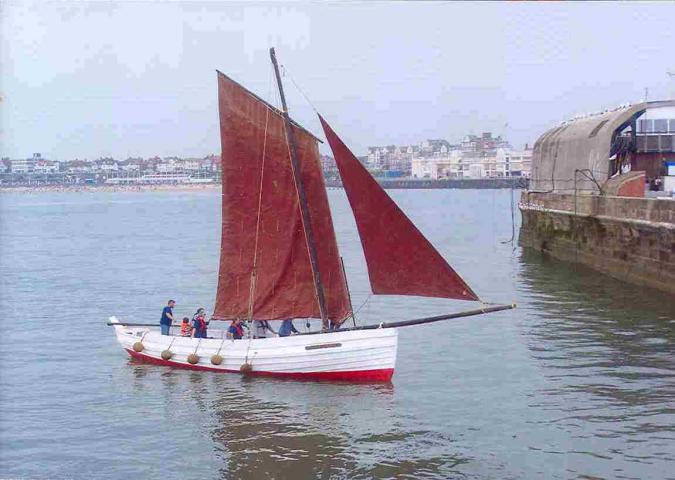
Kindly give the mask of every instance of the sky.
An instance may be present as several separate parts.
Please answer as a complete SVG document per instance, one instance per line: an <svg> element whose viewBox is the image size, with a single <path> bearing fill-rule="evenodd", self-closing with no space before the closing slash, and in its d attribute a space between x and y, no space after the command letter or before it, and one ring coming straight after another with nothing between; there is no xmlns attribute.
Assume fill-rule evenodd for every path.
<svg viewBox="0 0 675 480"><path fill-rule="evenodd" d="M53 160L163 156L201 157L219 151L216 69L223 71L265 99L275 100L268 49L273 45L286 73L284 83L292 116L317 135L322 131L311 105L321 113L357 155L365 154L367 146L418 143L428 138L444 138L455 144L465 135L489 131L507 137L517 149L534 142L545 130L570 117L633 102L669 98L675 89L668 72L675 72L675 3L468 3L346 2L342 3L270 2L38 2L2 0L0 8L0 157L26 158L36 151Z"/></svg>

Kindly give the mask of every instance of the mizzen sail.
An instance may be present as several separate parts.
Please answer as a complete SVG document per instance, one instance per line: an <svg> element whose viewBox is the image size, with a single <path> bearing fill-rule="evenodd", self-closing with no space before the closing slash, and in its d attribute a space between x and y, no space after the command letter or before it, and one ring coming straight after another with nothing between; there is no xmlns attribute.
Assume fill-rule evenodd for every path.
<svg viewBox="0 0 675 480"><path fill-rule="evenodd" d="M372 290L376 294L410 295L468 300L478 300L477 296L399 208L341 140L323 118L319 116L332 151L351 207L354 214L365 256Z"/></svg>
<svg viewBox="0 0 675 480"><path fill-rule="evenodd" d="M223 320L236 318L273 319L321 317L289 154L284 119L280 111L263 101L219 71L218 82L221 142L222 146L222 236L218 288L213 318ZM350 308L320 164L317 140L307 131L293 123L298 162L309 208L309 216L316 241L316 249L326 303L327 318L338 324L350 314Z"/></svg>

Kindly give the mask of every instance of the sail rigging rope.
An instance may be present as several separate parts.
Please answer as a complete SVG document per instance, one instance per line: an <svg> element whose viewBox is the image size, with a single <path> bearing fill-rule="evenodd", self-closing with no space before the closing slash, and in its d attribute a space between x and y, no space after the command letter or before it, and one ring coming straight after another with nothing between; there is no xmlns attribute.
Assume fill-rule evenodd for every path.
<svg viewBox="0 0 675 480"><path fill-rule="evenodd" d="M371 298L374 295L371 293L370 292L368 296L365 300L353 314L354 316L360 312L360 311L366 304Z"/></svg>
<svg viewBox="0 0 675 480"><path fill-rule="evenodd" d="M265 127L264 132L260 176L258 202L256 221L256 228L254 246L254 254L251 274L250 285L248 313L248 322L249 326L248 337L248 342L245 363L248 363L248 357L252 339L252 322L257 274L258 249L260 232L262 201L265 163L267 138L270 108L266 107L266 112ZM272 94L272 72L270 68L267 100L270 101ZM218 351L222 348L224 341L223 341Z"/></svg>
<svg viewBox="0 0 675 480"><path fill-rule="evenodd" d="M266 150L266 144L269 120L270 107L266 108L266 109L266 116L263 143L261 165L259 188L258 203L256 219L256 228L254 246L254 254L251 274L249 300L248 315L248 321L251 322L253 313L253 307L255 291L257 272L258 249L260 229L264 174ZM270 99L271 95L272 76L270 71L268 95L268 100Z"/></svg>
<svg viewBox="0 0 675 480"><path fill-rule="evenodd" d="M282 65L284 76L288 76L292 83L314 111L314 112L318 114L318 110L317 109L305 93L296 82L292 75L289 73L285 66Z"/></svg>

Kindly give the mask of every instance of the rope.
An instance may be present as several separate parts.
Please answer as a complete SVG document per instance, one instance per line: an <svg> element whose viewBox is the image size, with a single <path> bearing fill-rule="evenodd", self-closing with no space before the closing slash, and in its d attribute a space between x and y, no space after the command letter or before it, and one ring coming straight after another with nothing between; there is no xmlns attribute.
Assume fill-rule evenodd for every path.
<svg viewBox="0 0 675 480"><path fill-rule="evenodd" d="M292 83L298 91L303 97L314 111L314 112L318 114L318 110L317 109L305 93L296 82L292 75L288 72L284 65L282 66L284 74L284 76L288 76Z"/></svg>
<svg viewBox="0 0 675 480"><path fill-rule="evenodd" d="M262 203L263 186L264 178L266 149L266 145L269 121L269 115L270 109L267 107L264 133L259 188L258 203L256 221L256 228L254 246L254 253L251 276L249 296L248 317L249 328L248 337L249 341L247 347L245 363L247 363L252 339L253 336L251 331L255 291L257 280L257 272L258 250L260 231ZM268 85L268 100L270 100L272 88L272 73L270 69ZM218 355L224 343L224 339L218 351Z"/></svg>
<svg viewBox="0 0 675 480"><path fill-rule="evenodd" d="M261 218L262 200L265 160L267 135L269 120L269 115L270 109L266 108L266 116L261 163L261 170L259 186L259 194L256 221L256 227L254 247L254 253L251 276L249 297L248 316L249 324L252 319L254 298L257 275L257 264L259 239ZM271 71L270 71L268 95L268 101L271 94Z"/></svg>
<svg viewBox="0 0 675 480"><path fill-rule="evenodd" d="M511 212L512 234L510 239L508 240L502 241L499 243L504 244L513 244L515 237L515 223L514 200L514 190L515 189L511 188L510 207ZM515 245L514 248L515 250Z"/></svg>
<svg viewBox="0 0 675 480"><path fill-rule="evenodd" d="M366 299L353 314L354 315L358 314L362 308L363 308L373 295L371 292Z"/></svg>
<svg viewBox="0 0 675 480"><path fill-rule="evenodd" d="M226 338L227 337L223 337L223 338L219 347L216 353L216 355L220 355L221 350L224 345Z"/></svg>

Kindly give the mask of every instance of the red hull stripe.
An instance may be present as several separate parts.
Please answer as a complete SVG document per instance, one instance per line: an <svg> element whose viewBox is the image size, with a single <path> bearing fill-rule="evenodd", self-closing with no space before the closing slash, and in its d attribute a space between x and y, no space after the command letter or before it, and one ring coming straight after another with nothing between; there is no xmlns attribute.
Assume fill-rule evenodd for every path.
<svg viewBox="0 0 675 480"><path fill-rule="evenodd" d="M395 369L375 369L373 370L349 371L317 372L308 372L298 373L284 372L252 371L250 375L304 380L321 381L371 382L390 382ZM231 370L200 365L194 365L156 358L135 351L131 349L125 349L133 359L143 362L152 364L186 369L230 373L241 373L237 370Z"/></svg>

